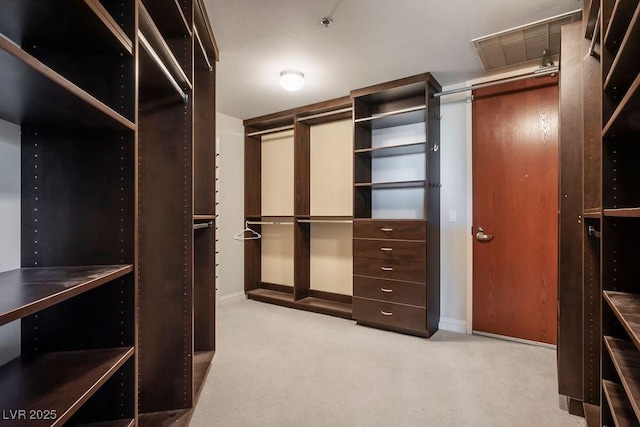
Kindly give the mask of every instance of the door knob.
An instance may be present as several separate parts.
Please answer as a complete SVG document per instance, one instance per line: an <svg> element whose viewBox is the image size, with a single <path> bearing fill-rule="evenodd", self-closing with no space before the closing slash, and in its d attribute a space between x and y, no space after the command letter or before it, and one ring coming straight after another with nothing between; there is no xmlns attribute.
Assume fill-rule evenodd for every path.
<svg viewBox="0 0 640 427"><path fill-rule="evenodd" d="M478 230L479 230L477 234L476 235L477 240L480 242L489 242L493 239L493 235L487 234L484 233L484 229L481 227L479 227Z"/></svg>

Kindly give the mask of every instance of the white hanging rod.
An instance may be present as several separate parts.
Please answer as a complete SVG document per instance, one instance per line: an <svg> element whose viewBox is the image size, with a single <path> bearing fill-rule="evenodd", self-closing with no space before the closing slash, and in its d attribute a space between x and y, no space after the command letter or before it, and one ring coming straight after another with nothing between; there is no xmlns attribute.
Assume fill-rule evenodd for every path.
<svg viewBox="0 0 640 427"><path fill-rule="evenodd" d="M297 121L303 121L312 120L317 118L321 118L354 111L352 107L348 107L346 108L320 113L308 116L301 117L297 118Z"/></svg>
<svg viewBox="0 0 640 427"><path fill-rule="evenodd" d="M294 225L294 223L289 221L247 221L246 224L249 225Z"/></svg>
<svg viewBox="0 0 640 427"><path fill-rule="evenodd" d="M353 120L357 123L370 121L396 115L412 112L418 111L426 109L426 105L421 105L419 106L411 107L397 110L383 113L375 114L369 117L362 118Z"/></svg>
<svg viewBox="0 0 640 427"><path fill-rule="evenodd" d="M557 74L561 71L558 66L552 66L550 67L541 68L530 73L510 78L492 81L480 84L468 86L463 88L455 89L450 90L433 94L433 97L439 97L473 90L497 85L501 84L523 80L533 77L539 77L549 75Z"/></svg>
<svg viewBox="0 0 640 427"><path fill-rule="evenodd" d="M213 66L212 66L205 48L200 37L195 25L193 27L193 31L195 35L202 52L207 65L210 73L211 72L213 71Z"/></svg>
<svg viewBox="0 0 640 427"><path fill-rule="evenodd" d="M209 228L213 227L213 222L211 221L204 223L198 223L193 225L193 229L196 230L200 229Z"/></svg>
<svg viewBox="0 0 640 427"><path fill-rule="evenodd" d="M267 134L280 132L283 131L292 130L294 129L294 125L289 125L287 126L286 126L275 128L259 131L249 133L246 135L250 137L254 136L258 136Z"/></svg>
<svg viewBox="0 0 640 427"><path fill-rule="evenodd" d="M138 35L141 43L144 48L147 52L157 64L163 73L176 90L185 103L189 102L188 101L188 94L185 93L173 76L164 63L146 39L140 30L138 30Z"/></svg>
<svg viewBox="0 0 640 427"><path fill-rule="evenodd" d="M311 224L316 223L340 224L352 224L354 220L341 220L319 219L298 219L298 223L307 223Z"/></svg>

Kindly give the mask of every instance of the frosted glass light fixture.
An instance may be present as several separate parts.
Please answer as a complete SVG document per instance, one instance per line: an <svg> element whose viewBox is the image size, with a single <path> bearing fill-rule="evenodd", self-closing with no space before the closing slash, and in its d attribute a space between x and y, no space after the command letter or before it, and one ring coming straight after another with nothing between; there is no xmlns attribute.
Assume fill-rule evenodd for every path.
<svg viewBox="0 0 640 427"><path fill-rule="evenodd" d="M304 85L304 75L302 72L295 70L285 70L280 73L280 83L285 90L292 91L297 91L301 89Z"/></svg>

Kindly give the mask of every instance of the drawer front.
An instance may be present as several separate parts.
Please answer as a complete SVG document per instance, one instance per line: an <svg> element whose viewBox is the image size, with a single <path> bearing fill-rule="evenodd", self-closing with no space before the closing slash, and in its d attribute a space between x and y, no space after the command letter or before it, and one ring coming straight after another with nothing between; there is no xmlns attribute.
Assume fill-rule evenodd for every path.
<svg viewBox="0 0 640 427"><path fill-rule="evenodd" d="M422 307L426 307L426 285L422 284L410 283L381 279L357 276L354 276L354 296L364 298L411 305Z"/></svg>
<svg viewBox="0 0 640 427"><path fill-rule="evenodd" d="M400 280L423 283L426 283L426 262L415 262L391 260L385 260L354 257L354 265L353 274L356 275L395 280Z"/></svg>
<svg viewBox="0 0 640 427"><path fill-rule="evenodd" d="M388 260L400 260L416 262L426 262L426 242L399 241L393 240L376 240L354 239L353 254L358 257L372 258Z"/></svg>
<svg viewBox="0 0 640 427"><path fill-rule="evenodd" d="M418 307L409 306L390 303L359 298L353 298L353 318L357 320L419 331L424 331L426 328L426 309Z"/></svg>
<svg viewBox="0 0 640 427"><path fill-rule="evenodd" d="M426 221L408 221L386 220L371 220L361 221L355 220L353 226L354 238L389 239L414 240L426 241Z"/></svg>

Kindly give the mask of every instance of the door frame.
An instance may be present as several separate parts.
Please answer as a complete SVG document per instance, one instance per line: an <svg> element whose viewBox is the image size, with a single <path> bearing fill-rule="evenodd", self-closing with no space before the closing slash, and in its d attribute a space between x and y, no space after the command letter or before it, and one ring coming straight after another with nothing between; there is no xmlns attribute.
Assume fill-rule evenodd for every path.
<svg viewBox="0 0 640 427"><path fill-rule="evenodd" d="M472 121L473 115L471 95L471 91L463 92L467 95L466 110L466 149L467 153L466 166L466 172L467 180L466 184L467 204L467 210L466 214L467 221L466 228L467 232L466 247L466 271L467 275L466 304L466 333L469 335L473 334L473 246L474 238L472 234L473 220L473 153L472 149L473 123ZM484 83L495 80L509 78L527 74L539 69L538 65L516 70L499 73L466 82L467 87L468 86Z"/></svg>

